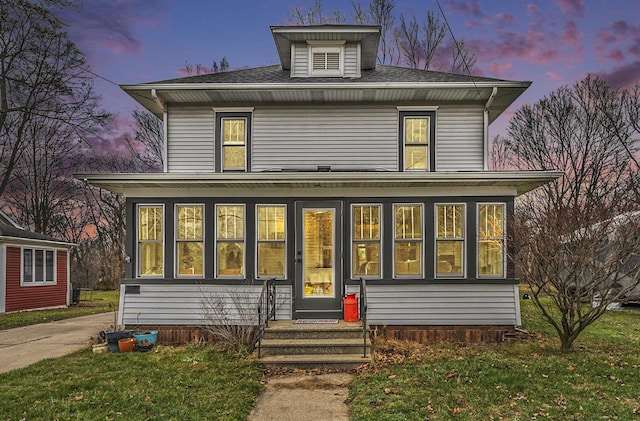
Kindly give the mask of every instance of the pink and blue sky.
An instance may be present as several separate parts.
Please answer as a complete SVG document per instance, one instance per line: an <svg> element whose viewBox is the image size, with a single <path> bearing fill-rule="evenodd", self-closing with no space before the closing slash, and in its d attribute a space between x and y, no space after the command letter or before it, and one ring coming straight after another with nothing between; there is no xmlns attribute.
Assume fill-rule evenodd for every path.
<svg viewBox="0 0 640 421"><path fill-rule="evenodd" d="M463 38L478 55L474 73L483 76L534 82L527 92L492 125L491 136L502 133L511 115L524 103L533 103L560 86L574 83L589 73L598 74L617 87L630 87L640 81L640 0L439 0L456 38ZM314 0L85 0L85 6L79 11L66 11L60 16L69 24L68 34L86 54L92 70L104 78L119 84L132 84L181 77L186 61L208 67L225 55L233 69L275 64L279 61L268 26L289 24L291 10L295 7L307 9ZM102 96L104 109L117 114L114 131L121 133L129 127L131 111L138 105L116 86L103 80L96 80L96 90ZM396 0L395 15L423 17L428 9L439 10L435 0ZM353 14L350 0L323 0L326 15L339 8L350 18ZM369 0L360 0L364 7Z"/></svg>

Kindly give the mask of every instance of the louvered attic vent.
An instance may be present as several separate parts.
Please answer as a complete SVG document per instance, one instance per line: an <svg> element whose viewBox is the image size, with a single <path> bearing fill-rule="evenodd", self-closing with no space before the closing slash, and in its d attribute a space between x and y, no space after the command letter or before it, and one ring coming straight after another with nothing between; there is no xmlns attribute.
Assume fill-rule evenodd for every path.
<svg viewBox="0 0 640 421"><path fill-rule="evenodd" d="M319 52L317 53L313 53L313 70L316 71L328 70L339 71L340 69L340 52Z"/></svg>

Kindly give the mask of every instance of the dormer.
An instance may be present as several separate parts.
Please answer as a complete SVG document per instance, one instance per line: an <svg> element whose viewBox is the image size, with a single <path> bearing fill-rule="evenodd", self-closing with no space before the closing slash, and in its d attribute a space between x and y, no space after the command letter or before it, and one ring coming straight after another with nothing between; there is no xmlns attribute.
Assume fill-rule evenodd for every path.
<svg viewBox="0 0 640 421"><path fill-rule="evenodd" d="M369 70L375 68L381 29L377 26L345 25L313 25L311 26L272 26L271 29L283 70L289 70L292 78L336 77L345 78L359 78L362 70Z"/></svg>

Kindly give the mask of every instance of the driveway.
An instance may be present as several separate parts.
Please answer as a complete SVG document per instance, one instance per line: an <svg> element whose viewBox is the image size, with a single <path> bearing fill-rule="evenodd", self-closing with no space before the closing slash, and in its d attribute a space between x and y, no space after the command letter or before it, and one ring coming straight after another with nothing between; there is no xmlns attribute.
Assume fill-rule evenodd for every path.
<svg viewBox="0 0 640 421"><path fill-rule="evenodd" d="M113 321L113 316L111 312L98 314L5 330L0 330L0 372L7 372L19 368L25 367L38 361L49 358L55 358L72 353L87 346L91 338L95 338L101 330L108 330Z"/></svg>

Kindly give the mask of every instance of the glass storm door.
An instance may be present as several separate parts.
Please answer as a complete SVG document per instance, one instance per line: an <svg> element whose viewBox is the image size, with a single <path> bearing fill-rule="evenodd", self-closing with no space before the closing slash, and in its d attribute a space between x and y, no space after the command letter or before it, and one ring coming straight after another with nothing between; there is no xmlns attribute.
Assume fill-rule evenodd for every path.
<svg viewBox="0 0 640 421"><path fill-rule="evenodd" d="M296 202L296 273L294 318L341 318L342 279L341 236L341 204L334 202Z"/></svg>

